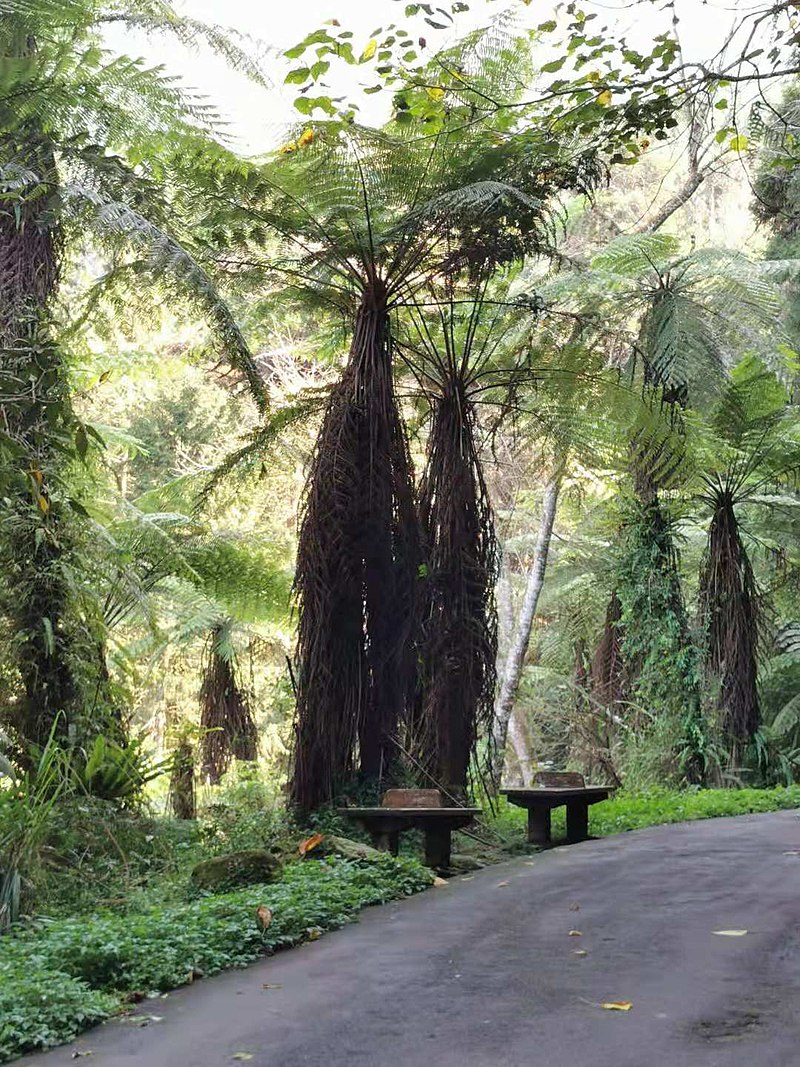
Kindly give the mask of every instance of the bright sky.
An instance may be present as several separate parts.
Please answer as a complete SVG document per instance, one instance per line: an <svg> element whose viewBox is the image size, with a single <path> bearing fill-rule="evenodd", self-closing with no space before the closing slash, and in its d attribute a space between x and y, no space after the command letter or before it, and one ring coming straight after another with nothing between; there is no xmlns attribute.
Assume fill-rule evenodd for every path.
<svg viewBox="0 0 800 1067"><path fill-rule="evenodd" d="M231 123L239 146L250 152L263 152L280 142L284 125L293 120L292 105L297 87L282 85L286 73L293 66L279 55L332 17L355 33L355 50L364 47L372 31L402 17L406 0L177 0L177 9L194 18L232 28L251 37L264 52L263 65L275 86L268 92L232 72L223 61L207 51L192 54L170 39L152 39L115 30L109 39L112 46L130 54L142 55L153 64L162 63L211 100ZM687 60L706 58L720 47L734 19L743 15L751 4L735 0L676 0L681 40ZM633 46L645 51L654 35L669 28L671 15L663 10L666 3L584 0L582 7L597 13L596 27L606 23L619 35L626 35ZM457 28L462 32L484 23L507 5L497 0L472 0L470 13L458 17ZM520 19L530 25L551 17L556 0L532 0L527 6L519 4ZM384 94L363 97L361 117L367 121L379 121L386 102ZM355 69L343 72L342 90L353 92L363 71ZM420 26L434 47L447 42L448 34Z"/></svg>

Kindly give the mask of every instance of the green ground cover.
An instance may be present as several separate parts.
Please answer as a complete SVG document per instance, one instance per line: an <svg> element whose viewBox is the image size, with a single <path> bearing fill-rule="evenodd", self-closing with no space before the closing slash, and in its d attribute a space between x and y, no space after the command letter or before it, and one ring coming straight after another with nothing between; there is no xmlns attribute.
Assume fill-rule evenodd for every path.
<svg viewBox="0 0 800 1067"><path fill-rule="evenodd" d="M431 882L431 873L414 860L386 858L368 863L311 860L288 865L281 882L160 906L149 905L131 913L100 911L95 916L80 915L34 920L4 938L0 963L0 1061L7 1061L24 1052L58 1044L145 994L165 992L200 977L243 965L279 949L311 939L354 920L361 908L424 890ZM274 917L267 930L261 927L255 913L261 905L269 907Z"/></svg>

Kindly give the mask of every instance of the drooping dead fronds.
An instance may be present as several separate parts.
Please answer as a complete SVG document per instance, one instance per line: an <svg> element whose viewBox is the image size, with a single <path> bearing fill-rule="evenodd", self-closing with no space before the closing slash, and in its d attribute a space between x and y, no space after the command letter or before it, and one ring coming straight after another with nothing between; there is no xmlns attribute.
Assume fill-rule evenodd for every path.
<svg viewBox="0 0 800 1067"><path fill-rule="evenodd" d="M420 310L416 317L417 344L409 344L402 354L423 386L429 408L430 422L420 496L420 519L425 557L419 654L421 674L418 698L410 729L413 752L429 774L453 793L463 795L467 789L470 764L480 736L490 737L496 687L497 621L494 590L499 571L499 557L492 510L480 458L476 401L490 369L493 383L499 380L495 357L503 331L499 323L480 322L487 310L482 298L457 304L451 289L446 303L439 306L438 323Z"/></svg>
<svg viewBox="0 0 800 1067"><path fill-rule="evenodd" d="M622 612L621 603L615 589L607 607L604 625L600 641L595 651L590 670L591 694L593 700L610 709L626 700L626 690L619 624Z"/></svg>
<svg viewBox="0 0 800 1067"><path fill-rule="evenodd" d="M420 513L427 560L421 646L423 670L418 749L429 758L435 777L450 789L465 790L470 759L480 732L490 732L496 682L497 632L494 586L498 572L498 553L492 511L475 440L475 411L459 380L448 382L440 395L432 398L431 424L427 450L427 462L422 483Z"/></svg>
<svg viewBox="0 0 800 1067"><path fill-rule="evenodd" d="M230 630L224 623L213 629L206 643L204 673L200 692L202 741L202 776L211 784L217 784L233 760L254 761L258 754L257 730L247 693L240 685L236 676L236 662L228 639Z"/></svg>
<svg viewBox="0 0 800 1067"><path fill-rule="evenodd" d="M292 789L293 802L305 811L331 799L358 766L365 778L385 778L393 759L393 740L414 687L414 614L419 552L411 463L404 429L397 408L393 381L386 287L376 276L364 289L346 368L330 396L310 468L299 537L295 588L299 610L297 653L297 721Z"/></svg>
<svg viewBox="0 0 800 1067"><path fill-rule="evenodd" d="M736 743L744 743L755 735L760 723L760 711L757 684L757 654L761 617L758 591L751 564L741 538L735 510L735 497L730 487L721 482L712 494L713 512L707 547L700 578L700 603L707 634L707 668L718 678L720 687L718 700L722 729Z"/></svg>

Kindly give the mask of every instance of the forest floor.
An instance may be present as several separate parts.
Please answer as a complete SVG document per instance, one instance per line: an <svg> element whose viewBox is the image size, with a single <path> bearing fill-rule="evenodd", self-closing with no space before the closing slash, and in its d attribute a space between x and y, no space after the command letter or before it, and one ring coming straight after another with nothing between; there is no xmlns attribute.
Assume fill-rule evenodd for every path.
<svg viewBox="0 0 800 1067"><path fill-rule="evenodd" d="M207 1067L248 1060L256 1067L298 1067L302 1065L392 1067L527 1067L534 1062L559 1067L642 1067L647 1064L693 1067L787 1067L796 1063L800 1037L800 817L794 811L666 826L587 842L513 860L452 880L440 889L366 912L361 922L298 949L137 1006L133 1015L85 1034L77 1043L21 1062L56 1067L88 1054L96 1066Z"/></svg>

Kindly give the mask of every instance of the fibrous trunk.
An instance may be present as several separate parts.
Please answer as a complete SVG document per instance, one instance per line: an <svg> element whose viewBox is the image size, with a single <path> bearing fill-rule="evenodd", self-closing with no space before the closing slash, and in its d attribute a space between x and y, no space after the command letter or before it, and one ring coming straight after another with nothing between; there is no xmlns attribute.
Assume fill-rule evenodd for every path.
<svg viewBox="0 0 800 1067"><path fill-rule="evenodd" d="M709 671L720 680L719 704L722 728L735 744L746 743L757 731L761 720L757 684L759 621L758 594L751 565L740 536L732 496L722 491L717 498L709 534L708 547L700 582L700 600L707 632L706 660Z"/></svg>
<svg viewBox="0 0 800 1067"><path fill-rule="evenodd" d="M238 683L232 658L221 654L220 641L223 631L220 626L212 631L207 645L206 660L200 694L202 739L202 770L205 781L217 785L233 759L252 762L258 757L258 741L257 728L249 705L248 696Z"/></svg>
<svg viewBox="0 0 800 1067"><path fill-rule="evenodd" d="M12 172L16 167L29 173L22 197L7 196L0 215L0 392L3 397L1 429L8 446L0 471L7 503L3 534L6 592L4 608L14 629L14 661L21 679L23 696L11 711L11 720L25 739L44 746L56 720L60 735L75 734L82 716L91 716L92 708L81 706L80 663L75 647L82 633L96 650L96 642L71 614L72 533L53 487L63 437L71 419L69 392L61 353L50 335L48 315L58 282L61 239L55 211L58 182L53 148L33 122L5 141L1 160Z"/></svg>
<svg viewBox="0 0 800 1067"><path fill-rule="evenodd" d="M421 527L427 557L421 641L422 685L414 748L427 772L451 794L463 796L467 789L469 766L480 732L490 731L496 682L497 626L494 591L498 570L498 554L492 513L474 438L475 412L457 383L452 383L432 402L432 419L420 504Z"/></svg>
<svg viewBox="0 0 800 1067"><path fill-rule="evenodd" d="M385 284L374 277L363 291L346 368L330 396L309 473L299 536L295 588L299 611L297 653L297 719L291 792L294 803L306 811L332 799L357 771L370 782L386 781L395 762L397 730L413 695L416 664L414 645L416 590L420 557L410 458L405 433L396 402L392 373L389 322Z"/></svg>

